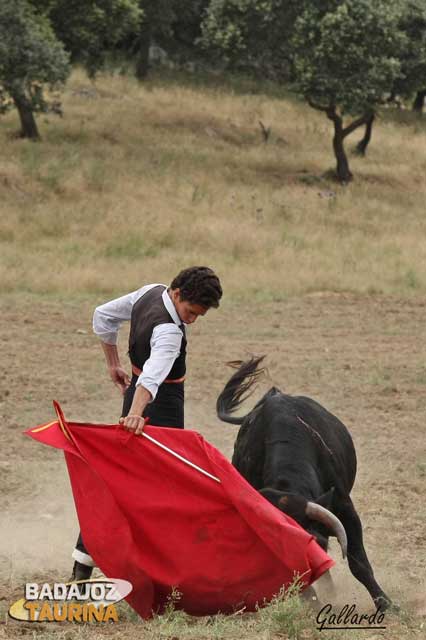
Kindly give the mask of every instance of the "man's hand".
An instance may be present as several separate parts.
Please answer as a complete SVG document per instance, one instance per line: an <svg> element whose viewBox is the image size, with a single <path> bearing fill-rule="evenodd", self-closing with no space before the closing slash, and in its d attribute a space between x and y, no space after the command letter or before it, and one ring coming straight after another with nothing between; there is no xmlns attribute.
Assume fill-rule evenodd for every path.
<svg viewBox="0 0 426 640"><path fill-rule="evenodd" d="M131 431L138 435L142 433L145 423L145 419L142 415L148 402L152 400L151 393L141 385L136 385L136 387L131 407L127 416L120 419L120 424L123 425L126 430Z"/></svg>
<svg viewBox="0 0 426 640"><path fill-rule="evenodd" d="M111 378L114 383L120 390L123 395L130 384L130 378L124 369L119 366L113 366L109 368Z"/></svg>
<svg viewBox="0 0 426 640"><path fill-rule="evenodd" d="M126 372L121 366L116 344L106 343L101 341L102 346L110 376L115 385L119 388L123 395L130 384L130 379Z"/></svg>
<svg viewBox="0 0 426 640"><path fill-rule="evenodd" d="M129 414L128 416L120 418L119 423L127 430L135 433L135 435L141 435L143 431L145 424L145 418L139 415Z"/></svg>

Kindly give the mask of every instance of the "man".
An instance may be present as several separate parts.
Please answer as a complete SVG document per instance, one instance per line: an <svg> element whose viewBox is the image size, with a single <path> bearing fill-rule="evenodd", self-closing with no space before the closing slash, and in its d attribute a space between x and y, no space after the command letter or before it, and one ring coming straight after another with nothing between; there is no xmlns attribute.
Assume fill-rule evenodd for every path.
<svg viewBox="0 0 426 640"><path fill-rule="evenodd" d="M185 324L193 324L199 316L204 316L211 307L217 308L222 295L220 280L209 267L190 267L180 272L168 287L161 284L151 284L96 308L93 319L94 333L99 336L111 379L124 395L121 423L127 430L140 436L147 418L153 425L179 428L184 428L184 390L186 346ZM73 555L74 561L72 580L90 579L94 564L86 550L80 534ZM132 369L131 380L121 365L116 344L118 332L122 322L130 319L129 352Z"/></svg>

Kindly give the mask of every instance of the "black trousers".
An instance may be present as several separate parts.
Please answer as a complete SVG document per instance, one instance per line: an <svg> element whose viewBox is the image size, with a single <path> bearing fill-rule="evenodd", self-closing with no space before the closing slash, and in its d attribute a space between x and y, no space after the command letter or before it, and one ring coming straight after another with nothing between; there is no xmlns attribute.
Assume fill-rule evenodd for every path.
<svg viewBox="0 0 426 640"><path fill-rule="evenodd" d="M184 382L179 383L163 383L159 388L155 400L147 405L143 413L144 417L149 418L149 423L158 426L180 428L184 428ZM130 386L126 390L124 397L122 415L127 416L130 409L135 391L135 386L139 376L133 375Z"/></svg>
<svg viewBox="0 0 426 640"><path fill-rule="evenodd" d="M159 388L155 400L147 405L144 411L143 416L149 419L150 424L161 427L184 428L184 382L180 383L163 383ZM127 416L130 409L135 391L138 376L133 375L130 385L125 393L123 403L122 416ZM75 549L89 555L86 549L80 531Z"/></svg>

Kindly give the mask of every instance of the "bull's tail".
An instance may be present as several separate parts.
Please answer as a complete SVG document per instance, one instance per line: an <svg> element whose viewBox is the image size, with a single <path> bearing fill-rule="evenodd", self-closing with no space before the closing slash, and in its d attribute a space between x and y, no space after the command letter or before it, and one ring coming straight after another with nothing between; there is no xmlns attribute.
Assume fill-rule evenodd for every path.
<svg viewBox="0 0 426 640"><path fill-rule="evenodd" d="M233 367L238 369L229 380L222 391L217 400L216 407L217 415L221 421L239 425L244 421L245 417L233 417L231 414L252 394L254 386L257 380L263 373L264 369L259 367L265 356L254 357L245 362L240 361L229 363Z"/></svg>

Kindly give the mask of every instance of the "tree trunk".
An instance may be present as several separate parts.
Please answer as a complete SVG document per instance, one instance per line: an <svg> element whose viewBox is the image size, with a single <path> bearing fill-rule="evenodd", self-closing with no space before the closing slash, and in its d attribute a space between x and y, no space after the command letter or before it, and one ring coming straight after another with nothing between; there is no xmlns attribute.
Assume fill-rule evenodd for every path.
<svg viewBox="0 0 426 640"><path fill-rule="evenodd" d="M393 88L387 100L387 102L390 104L395 102L396 100L396 93L394 89Z"/></svg>
<svg viewBox="0 0 426 640"><path fill-rule="evenodd" d="M359 141L357 145L356 150L360 155L365 156L367 147L371 139L373 123L375 118L375 114L373 112L369 117L366 123L365 132L364 137Z"/></svg>
<svg viewBox="0 0 426 640"><path fill-rule="evenodd" d="M424 105L424 101L426 96L426 90L421 90L423 91L418 91L414 100L412 107L413 110L419 112L417 113L422 113Z"/></svg>
<svg viewBox="0 0 426 640"><path fill-rule="evenodd" d="M348 161L343 142L344 142L344 137L335 132L335 135L333 139L333 145L335 156L337 161L336 170L338 180L343 184L350 182L353 178L353 175L350 170Z"/></svg>
<svg viewBox="0 0 426 640"><path fill-rule="evenodd" d="M151 44L151 29L149 24L145 23L141 28L140 33L138 51L136 55L136 61L135 72L136 78L140 81L144 80L147 77L149 69L149 51Z"/></svg>
<svg viewBox="0 0 426 640"><path fill-rule="evenodd" d="M363 115L353 121L345 127L343 127L343 118L339 113L335 104L332 103L327 106L318 103L308 96L307 101L311 107L326 113L328 119L332 121L334 126L333 149L337 163L336 168L336 177L342 184L346 184L353 179L353 175L350 170L347 156L344 147L344 139L359 127L365 125L371 127L374 120L374 111L370 109L366 111ZM368 141L371 136L371 129L370 127Z"/></svg>
<svg viewBox="0 0 426 640"><path fill-rule="evenodd" d="M336 166L336 172L338 180L343 184L350 182L354 177L349 168L349 164L344 147L344 137L345 137L342 124L342 118L334 112L332 117L328 116L334 122L334 127L333 148L337 163Z"/></svg>
<svg viewBox="0 0 426 640"><path fill-rule="evenodd" d="M34 140L39 140L40 137L37 125L35 120L33 111L30 105L24 96L19 96L15 94L12 97L19 114L21 125L20 137L27 138Z"/></svg>

